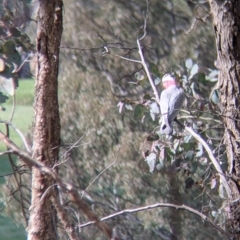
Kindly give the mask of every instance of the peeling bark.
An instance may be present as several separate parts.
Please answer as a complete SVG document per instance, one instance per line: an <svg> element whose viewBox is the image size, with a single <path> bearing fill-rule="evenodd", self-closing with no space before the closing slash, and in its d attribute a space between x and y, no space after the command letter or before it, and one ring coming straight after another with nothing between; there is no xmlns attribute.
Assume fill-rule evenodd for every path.
<svg viewBox="0 0 240 240"><path fill-rule="evenodd" d="M233 239L240 239L240 201L232 201L240 197L239 193L240 187L237 181L232 180L240 178L240 98L240 87L239 89L240 81L240 0L209 0L211 6L211 10L213 15L213 19L218 57L217 61L218 61L220 73L219 76L218 85L220 93L220 98L222 109L222 117L225 127L225 133L224 138L227 150L227 154L229 166L229 173L232 174L233 178L229 180L232 193L232 199L229 199L230 210L229 221L230 230L233 234Z"/></svg>
<svg viewBox="0 0 240 240"><path fill-rule="evenodd" d="M58 100L58 83L57 79L58 75L59 57L59 49L62 32L62 0L39 0L36 46L37 50L36 82L35 91L34 117L33 136L33 152L32 157L37 160L51 167L58 159L60 140L60 124ZM52 188L48 189L53 183L53 182L48 176L43 174L36 168L32 170L32 195L30 211L30 218L28 228L28 239L35 240L52 240L57 238L56 228L56 214L48 194L55 189Z"/></svg>

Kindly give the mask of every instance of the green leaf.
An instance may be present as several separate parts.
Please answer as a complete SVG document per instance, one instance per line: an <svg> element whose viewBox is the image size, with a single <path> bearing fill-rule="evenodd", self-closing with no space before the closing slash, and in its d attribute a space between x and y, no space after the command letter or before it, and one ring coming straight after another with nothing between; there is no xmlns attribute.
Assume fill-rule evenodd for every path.
<svg viewBox="0 0 240 240"><path fill-rule="evenodd" d="M204 86L206 83L205 74L203 72L199 72L198 75L198 83L202 83Z"/></svg>
<svg viewBox="0 0 240 240"><path fill-rule="evenodd" d="M197 170L198 166L198 162L194 161L191 165L191 173L194 174Z"/></svg>
<svg viewBox="0 0 240 240"><path fill-rule="evenodd" d="M16 47L14 42L12 41L6 41L2 46L2 53L7 55L13 53L14 50L16 50Z"/></svg>
<svg viewBox="0 0 240 240"><path fill-rule="evenodd" d="M154 74L155 75L159 76L160 74L158 70L158 66L155 64L151 62L150 61L149 66L150 72Z"/></svg>
<svg viewBox="0 0 240 240"><path fill-rule="evenodd" d="M8 98L8 97L1 92L0 93L0 104L5 103Z"/></svg>
<svg viewBox="0 0 240 240"><path fill-rule="evenodd" d="M195 157L195 151L191 150L190 150L186 152L185 155L185 160L188 161L192 161Z"/></svg>
<svg viewBox="0 0 240 240"><path fill-rule="evenodd" d="M12 37L20 37L21 35L20 31L16 28L14 27L13 27L9 29L10 33L11 33Z"/></svg>
<svg viewBox="0 0 240 240"><path fill-rule="evenodd" d="M186 143L182 143L180 147L184 149L184 151L189 151L195 149L196 143L197 142L184 142Z"/></svg>
<svg viewBox="0 0 240 240"><path fill-rule="evenodd" d="M138 118L138 119L143 117L144 114L146 109L141 105L137 105L134 110L134 118Z"/></svg>
<svg viewBox="0 0 240 240"><path fill-rule="evenodd" d="M145 94L143 98L145 100L151 100L151 96L149 94Z"/></svg>

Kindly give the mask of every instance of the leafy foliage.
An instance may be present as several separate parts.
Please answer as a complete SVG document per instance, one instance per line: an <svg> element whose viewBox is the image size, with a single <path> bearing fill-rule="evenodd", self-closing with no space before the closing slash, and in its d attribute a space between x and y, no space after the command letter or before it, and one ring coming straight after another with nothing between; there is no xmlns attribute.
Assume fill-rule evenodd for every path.
<svg viewBox="0 0 240 240"><path fill-rule="evenodd" d="M213 34L208 19L204 25L201 21L191 31L191 25L194 20L194 11L197 5L201 10L198 15L203 16L208 10L208 6L197 1L196 5L189 1L152 1L147 10L146 1L104 1L100 4L96 1L71 1L65 0L65 25L62 46L62 63L60 67L60 100L63 148L58 163L59 171L63 178L69 180L82 192L82 196L100 217L105 216L123 209L160 202L167 202L190 205L213 219L218 223L224 224L224 207L217 191L224 198L224 192L201 144L197 143L194 139L176 125L173 138L161 137L158 132L160 113L145 72L139 63L126 61L122 57L140 60L136 41L147 14L147 35L142 43L145 58L159 92L161 92L161 78L165 72L173 70L178 75L187 96L187 103L178 120L192 126L212 147L222 166L226 165L225 150L221 140L223 129L219 115L218 103L212 100L217 73L213 68L214 53L213 48ZM111 224L115 226L125 239L159 239L163 234L179 236L190 239L219 239L218 235L193 216L173 210L159 210L135 214L123 215L111 220ZM85 216L76 214L79 210L60 193L63 204L77 226L87 222ZM88 239L104 239L94 227L81 228L82 237ZM24 35L13 29L11 35L18 39ZM30 193L26 190L26 197ZM64 240L65 233L61 233ZM17 209L12 210L17 214ZM28 1L22 1L25 5Z"/></svg>

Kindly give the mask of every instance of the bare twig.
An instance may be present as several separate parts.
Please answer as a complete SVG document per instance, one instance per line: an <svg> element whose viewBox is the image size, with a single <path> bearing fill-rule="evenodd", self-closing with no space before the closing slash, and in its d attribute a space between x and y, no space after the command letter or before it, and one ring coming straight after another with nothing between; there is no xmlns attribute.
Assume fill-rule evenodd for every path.
<svg viewBox="0 0 240 240"><path fill-rule="evenodd" d="M96 225L110 240L112 236L112 228L108 225L105 223L101 222L97 216L91 209L85 201L80 198L78 191L72 184L63 181L55 171L44 164L31 158L31 156L26 152L21 150L7 137L0 130L0 141L2 141L8 148L12 149L13 153L19 157L21 161L22 161L29 166L37 169L43 173L44 173L50 176L58 185L61 190L68 194L69 199L78 206L78 207L90 220L95 222Z"/></svg>
<svg viewBox="0 0 240 240"><path fill-rule="evenodd" d="M138 63L143 63L141 61L137 60L124 57L116 54L110 53L109 54L124 60L131 62Z"/></svg>
<svg viewBox="0 0 240 240"><path fill-rule="evenodd" d="M126 209L107 216L103 218L101 218L101 221L104 221L118 216L127 213L134 213L142 211L149 210L161 207L167 207L174 208L177 210L185 210L190 212L200 217L201 219L209 224L215 228L229 239L230 239L230 236L222 229L218 226L210 219L206 216L198 211L190 207L183 205L178 205L167 203L157 203L155 204L146 206L133 209ZM80 228L88 226L94 224L94 222L90 222L83 224L79 225Z"/></svg>
<svg viewBox="0 0 240 240"><path fill-rule="evenodd" d="M82 199L85 193L97 179L107 170L113 165L116 163L117 159L117 157L113 162L104 169L91 181L87 187L82 193L82 197L81 197Z"/></svg>
<svg viewBox="0 0 240 240"><path fill-rule="evenodd" d="M138 49L141 60L141 63L147 75L149 81L154 92L155 98L158 104L160 103L160 100L159 95L153 80L150 73L147 65L145 61L141 45L140 41L144 39L146 35L146 31L147 17L146 17L144 22L143 31L144 31L143 35L139 38L137 40Z"/></svg>
<svg viewBox="0 0 240 240"><path fill-rule="evenodd" d="M79 147L77 145L83 138L87 133L88 131L87 129L80 138L71 146L70 147L63 155L59 158L58 163L57 163L53 166L55 167L61 164L62 163L59 163L63 157L64 157L74 148Z"/></svg>
<svg viewBox="0 0 240 240"><path fill-rule="evenodd" d="M29 62L30 55L29 54L26 58L21 64L18 68L14 69L15 70L11 73L18 73L26 62Z"/></svg>
<svg viewBox="0 0 240 240"><path fill-rule="evenodd" d="M200 135L195 132L192 128L185 126L185 130L189 132L197 141L201 143L207 152L209 157L213 164L216 170L219 174L220 180L222 183L227 193L229 199L233 198L232 197L231 190L227 181L225 177L225 175L219 163L216 158L215 158L213 153L208 145Z"/></svg>
<svg viewBox="0 0 240 240"><path fill-rule="evenodd" d="M25 147L27 151L27 152L31 153L31 151L30 147L27 142L26 139L21 131L17 128L10 122L6 121L1 121L0 119L0 123L7 124L7 125L12 127L18 134L22 140Z"/></svg>
<svg viewBox="0 0 240 240"><path fill-rule="evenodd" d="M6 150L8 151L0 152L0 156L2 156L6 155L10 153L13 153L12 150Z"/></svg>

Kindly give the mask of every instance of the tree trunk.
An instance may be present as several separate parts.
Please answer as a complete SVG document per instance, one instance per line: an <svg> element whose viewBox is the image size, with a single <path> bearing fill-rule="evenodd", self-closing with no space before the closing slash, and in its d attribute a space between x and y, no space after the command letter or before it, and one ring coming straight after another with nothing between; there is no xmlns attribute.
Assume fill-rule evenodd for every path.
<svg viewBox="0 0 240 240"><path fill-rule="evenodd" d="M37 24L37 37L36 41L37 53L36 80L35 93L34 116L33 139L33 158L52 167L58 159L60 140L60 123L58 101L58 83L57 79L58 75L59 57L59 49L62 32L62 0L39 0L39 4ZM48 176L43 174L38 169L33 169L32 174L32 195L30 211L30 218L28 228L28 239L40 240L52 240L57 238L56 227L56 215L50 199L49 195L54 188L52 186L53 182Z"/></svg>
<svg viewBox="0 0 240 240"><path fill-rule="evenodd" d="M240 0L209 0L213 17L214 26L216 38L216 44L218 56L217 57L220 72L219 77L219 83L220 98L222 109L222 116L225 127L225 134L224 138L227 150L227 154L229 167L229 172L234 177L228 180L232 191L232 199L229 199L230 208L229 221L230 231L233 233L234 239L240 239L240 201L231 201L239 198L239 187L237 179L240 178L240 108L239 110L240 103L240 90L239 86L240 82Z"/></svg>

